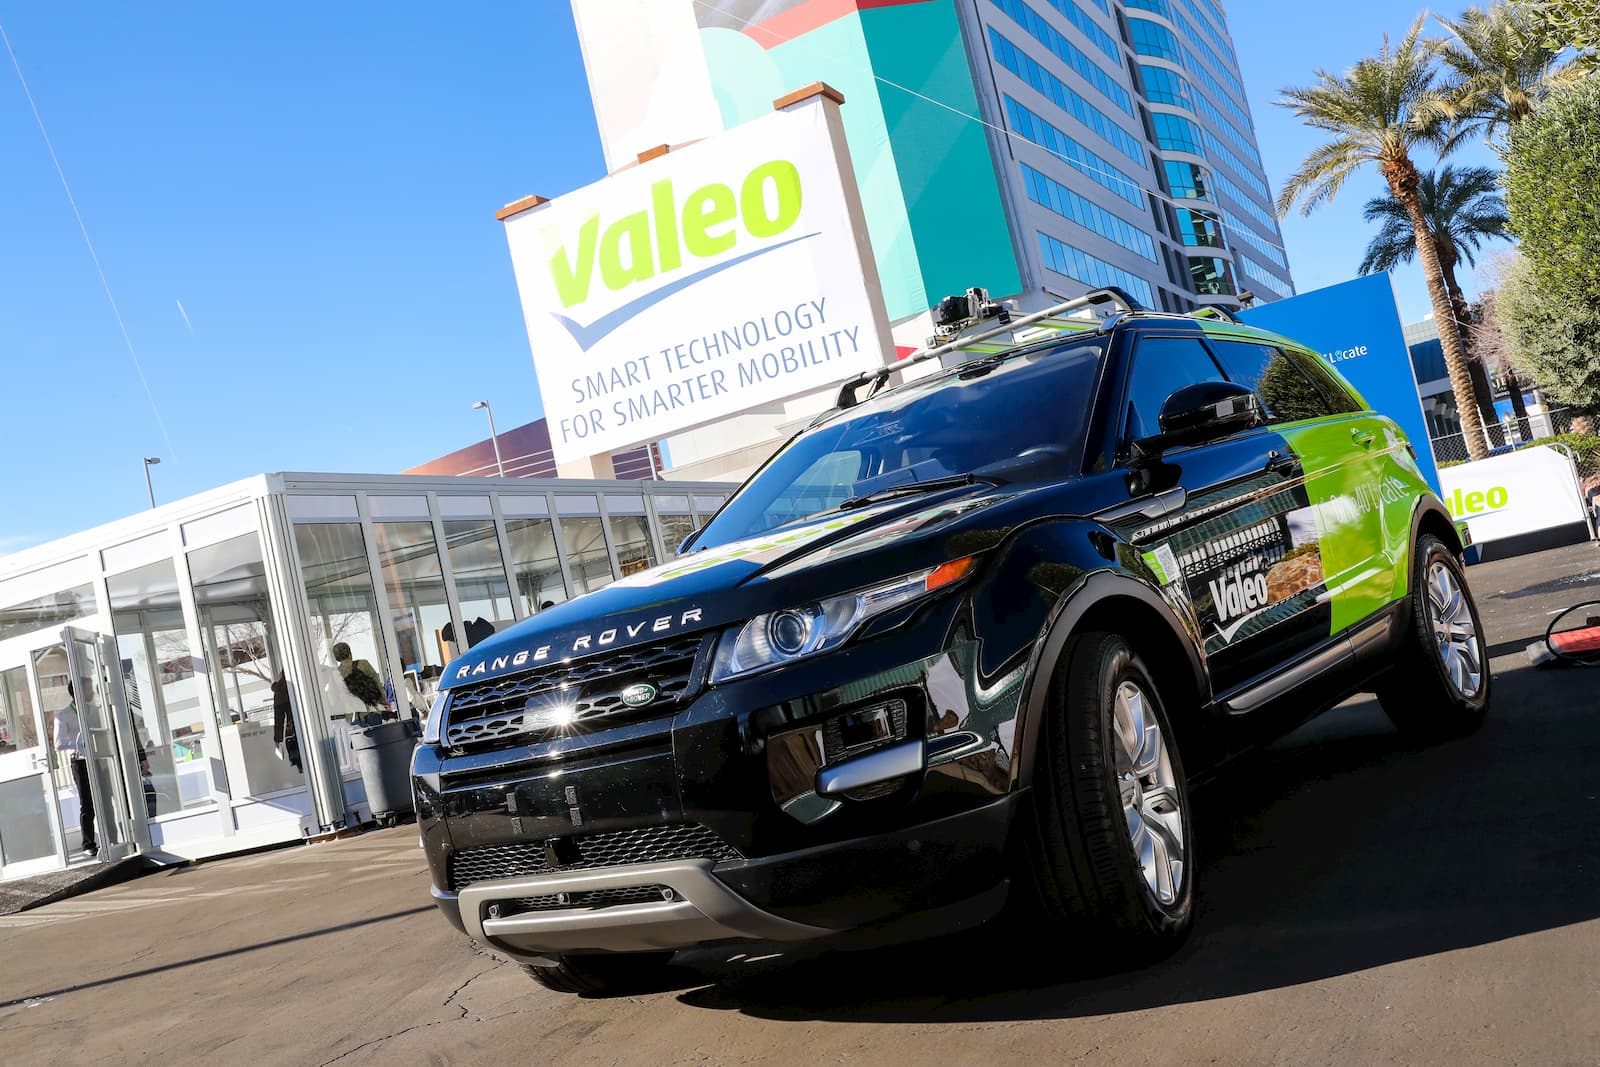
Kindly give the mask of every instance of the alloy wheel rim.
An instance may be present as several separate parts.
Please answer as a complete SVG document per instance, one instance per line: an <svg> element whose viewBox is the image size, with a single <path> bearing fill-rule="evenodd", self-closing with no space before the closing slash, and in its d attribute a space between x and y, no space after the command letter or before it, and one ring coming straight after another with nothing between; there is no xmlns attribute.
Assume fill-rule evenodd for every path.
<svg viewBox="0 0 1600 1067"><path fill-rule="evenodd" d="M1441 665L1451 685L1461 697L1470 698L1478 694L1482 684L1482 653L1481 644L1465 593L1449 568L1441 561L1436 560L1429 566L1426 585L1428 615Z"/></svg>
<svg viewBox="0 0 1600 1067"><path fill-rule="evenodd" d="M1175 772L1161 728L1141 687L1126 680L1118 685L1114 700L1115 768L1125 822L1135 860L1152 895L1163 905L1173 905L1181 894L1185 869L1183 810Z"/></svg>

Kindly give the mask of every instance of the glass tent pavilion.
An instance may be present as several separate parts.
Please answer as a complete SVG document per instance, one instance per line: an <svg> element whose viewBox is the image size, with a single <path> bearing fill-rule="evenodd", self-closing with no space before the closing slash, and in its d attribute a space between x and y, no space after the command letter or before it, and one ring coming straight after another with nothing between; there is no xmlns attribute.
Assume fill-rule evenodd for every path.
<svg viewBox="0 0 1600 1067"><path fill-rule="evenodd" d="M160 860L218 855L337 830L372 817L350 749L349 732L365 714L425 715L446 661L500 628L665 559L732 491L723 484L280 473L260 475L0 559L0 878L20 877L85 862L80 792L88 791L101 859L144 853ZM365 707L344 684L338 646L349 646L344 670L365 661L381 681L384 707ZM56 714L71 703L82 721L82 754L56 746Z"/></svg>

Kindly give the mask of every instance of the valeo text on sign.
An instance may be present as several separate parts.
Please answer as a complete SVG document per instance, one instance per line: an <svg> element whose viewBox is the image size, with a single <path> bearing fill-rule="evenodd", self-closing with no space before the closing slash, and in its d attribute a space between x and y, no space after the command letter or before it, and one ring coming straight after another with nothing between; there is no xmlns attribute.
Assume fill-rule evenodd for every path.
<svg viewBox="0 0 1600 1067"><path fill-rule="evenodd" d="M550 275L563 308L571 308L589 299L597 265L601 283L613 292L681 268L687 258L710 259L732 250L738 242L740 227L752 238L771 238L789 230L800 216L803 197L800 172L793 162L775 158L751 169L736 191L731 185L713 182L696 188L679 202L670 177L651 184L649 207L619 217L601 231L601 214L596 211L580 222L575 252L562 243L549 258Z"/></svg>

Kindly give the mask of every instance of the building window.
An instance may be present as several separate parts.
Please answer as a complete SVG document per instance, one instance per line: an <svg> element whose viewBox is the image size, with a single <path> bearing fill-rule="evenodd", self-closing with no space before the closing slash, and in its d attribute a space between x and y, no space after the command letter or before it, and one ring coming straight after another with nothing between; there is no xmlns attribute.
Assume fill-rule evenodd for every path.
<svg viewBox="0 0 1600 1067"><path fill-rule="evenodd" d="M1131 41L1137 54L1165 59L1176 64L1182 64L1183 58L1177 39L1171 30L1159 24L1138 17L1129 17L1128 24Z"/></svg>
<svg viewBox="0 0 1600 1067"><path fill-rule="evenodd" d="M1216 219L1204 212L1179 207L1176 211L1179 233L1183 244L1187 246L1220 248L1224 247L1220 228Z"/></svg>
<svg viewBox="0 0 1600 1067"><path fill-rule="evenodd" d="M562 537L576 596L605 587L614 580L606 547L604 526L598 516L587 517L562 517L561 522Z"/></svg>
<svg viewBox="0 0 1600 1067"><path fill-rule="evenodd" d="M1125 290L1145 307L1153 307L1154 299L1153 290L1147 281L1104 262L1044 233L1037 233L1043 263L1048 268L1091 287L1117 286Z"/></svg>
<svg viewBox="0 0 1600 1067"><path fill-rule="evenodd" d="M0 608L0 640L42 629L59 627L94 613L96 609L92 585L85 584Z"/></svg>
<svg viewBox="0 0 1600 1067"><path fill-rule="evenodd" d="M220 754L227 771L228 789L235 801L304 785L293 759L294 749L286 746L282 760L272 751L279 735L274 686L290 698L292 716L304 707L291 694L281 659L259 539L254 532L191 551L188 561L201 638L210 671L221 733ZM297 747L305 734L297 728L293 731ZM163 660L164 673L176 664ZM185 807L189 802L189 790L183 789Z"/></svg>
<svg viewBox="0 0 1600 1067"><path fill-rule="evenodd" d="M675 556L679 545L695 530L696 524L691 512L690 501L687 496L656 496L654 500L658 527L660 531L663 549L669 558Z"/></svg>
<svg viewBox="0 0 1600 1067"><path fill-rule="evenodd" d="M1048 151L1093 181L1142 210L1145 205L1144 196L1137 181L1076 141L1007 95L1004 101L1011 130L1026 140Z"/></svg>
<svg viewBox="0 0 1600 1067"><path fill-rule="evenodd" d="M1248 244L1280 268L1287 270L1287 262L1282 250L1256 233L1225 208L1222 212L1223 220L1228 230L1227 235L1230 241L1230 245L1236 248L1237 242L1241 240Z"/></svg>
<svg viewBox="0 0 1600 1067"><path fill-rule="evenodd" d="M349 741L349 729L377 709L352 694L344 674L362 662L374 669L380 679L390 677L367 552L360 523L317 523L295 525L296 545L303 573L313 639L317 644L317 677L313 684L320 690L322 706L329 722L341 771L346 775L355 773ZM340 659L335 652L348 650L349 659Z"/></svg>
<svg viewBox="0 0 1600 1067"><path fill-rule="evenodd" d="M1215 257L1189 257L1188 262L1195 293L1203 295L1234 295L1236 291L1230 264L1227 260Z"/></svg>
<svg viewBox="0 0 1600 1067"><path fill-rule="evenodd" d="M1180 75L1163 67L1141 64L1140 71L1146 99L1153 103L1175 106L1194 111L1192 94L1188 82Z"/></svg>
<svg viewBox="0 0 1600 1067"><path fill-rule="evenodd" d="M465 647L469 648L515 619L493 520L447 520L443 523L450 566L465 627Z"/></svg>
<svg viewBox="0 0 1600 1067"><path fill-rule="evenodd" d="M524 614L530 616L567 600L569 595L563 582L552 523L547 519L507 519L505 523L513 571Z"/></svg>
<svg viewBox="0 0 1600 1067"><path fill-rule="evenodd" d="M1166 0L1124 0L1124 8L1129 9L1135 9L1149 11L1172 21L1173 13Z"/></svg>
<svg viewBox="0 0 1600 1067"><path fill-rule="evenodd" d="M1069 20L1077 29L1109 58L1120 65L1120 50L1111 36L1081 8L1071 0L1046 0L1049 4ZM1107 0L1093 0L1103 13L1110 15Z"/></svg>
<svg viewBox="0 0 1600 1067"><path fill-rule="evenodd" d="M1027 194L1033 201L1153 262L1157 261L1154 241L1149 234L1023 163L1021 167Z"/></svg>
<svg viewBox="0 0 1600 1067"><path fill-rule="evenodd" d="M1212 180L1215 188L1233 200L1243 208L1266 229L1270 232L1277 233L1276 223L1271 213L1253 197L1233 182L1222 171L1213 171Z"/></svg>
<svg viewBox="0 0 1600 1067"><path fill-rule="evenodd" d="M1202 138L1207 150L1207 155L1214 163L1219 161L1231 167L1250 188L1258 193L1262 199L1270 202L1271 194L1264 180L1254 173L1244 161L1230 150L1210 130L1201 129Z"/></svg>
<svg viewBox="0 0 1600 1067"><path fill-rule="evenodd" d="M1197 155L1204 155L1201 145L1201 131L1195 123L1183 117L1164 113L1152 113L1150 117L1159 147L1165 151L1177 151Z"/></svg>
<svg viewBox="0 0 1600 1067"><path fill-rule="evenodd" d="M1026 32L1060 59L1070 68L1126 114L1134 116L1131 96L1126 90L1032 8L1020 0L990 0L993 4L1006 14Z"/></svg>
<svg viewBox="0 0 1600 1067"><path fill-rule="evenodd" d="M622 516L612 515L610 519L613 542L617 556L618 566L623 577L648 569L658 563L650 534L647 519L643 516Z"/></svg>
<svg viewBox="0 0 1600 1067"><path fill-rule="evenodd" d="M1130 158L1143 165L1145 157L1141 143L1130 134L991 27L990 35L993 54L998 62Z"/></svg>
<svg viewBox="0 0 1600 1067"><path fill-rule="evenodd" d="M1252 289L1263 290L1271 297L1282 298L1292 295L1293 287L1278 279L1264 268L1236 251L1235 258L1246 281Z"/></svg>
<svg viewBox="0 0 1600 1067"><path fill-rule="evenodd" d="M1214 199L1208 192L1208 176L1205 170L1197 164L1186 161L1165 160L1164 167L1168 187L1173 197L1177 198L1200 199L1209 200Z"/></svg>
<svg viewBox="0 0 1600 1067"><path fill-rule="evenodd" d="M215 745L206 745L209 734L203 677L198 676L179 597L175 566L169 558L107 579L124 689L133 723L146 816L155 817L214 802L209 758L221 756ZM217 652L207 657L215 673L219 707L238 711L242 719L261 718L257 706L261 693L272 681L255 676L271 667L270 658L263 669L241 624L236 639L227 629L225 624ZM232 679L238 688L230 701L225 685ZM270 692L265 719L270 724ZM232 651L240 645L237 663ZM242 685L236 675L247 674Z"/></svg>
<svg viewBox="0 0 1600 1067"><path fill-rule="evenodd" d="M455 635L443 580L443 572L431 522L411 521L386 521L374 523L381 568L402 672L418 686L424 700L430 703L445 662L464 651L468 644L465 635Z"/></svg>

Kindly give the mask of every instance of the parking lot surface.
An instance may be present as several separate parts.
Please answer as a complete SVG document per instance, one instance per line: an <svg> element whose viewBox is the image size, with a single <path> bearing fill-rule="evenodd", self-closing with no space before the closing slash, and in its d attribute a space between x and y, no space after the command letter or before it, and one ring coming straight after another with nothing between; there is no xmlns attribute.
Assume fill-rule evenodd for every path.
<svg viewBox="0 0 1600 1067"><path fill-rule="evenodd" d="M0 1057L8 1064L133 1063L741 1064L745 1063L1596 1064L1600 1053L1600 672L1530 669L1522 652L1557 609L1600 595L1600 550L1586 544L1474 567L1469 574L1491 643L1496 689L1488 723L1473 737L1423 749L1406 747L1371 700L1354 700L1243 762L1196 795L1201 865L1196 933L1174 957L1150 970L1119 971L1117 961L1073 956L1040 960L1023 930L996 928L870 953L689 960L670 990L607 1001L559 996L470 947L433 911L414 827L152 874L118 886L0 920Z"/></svg>

